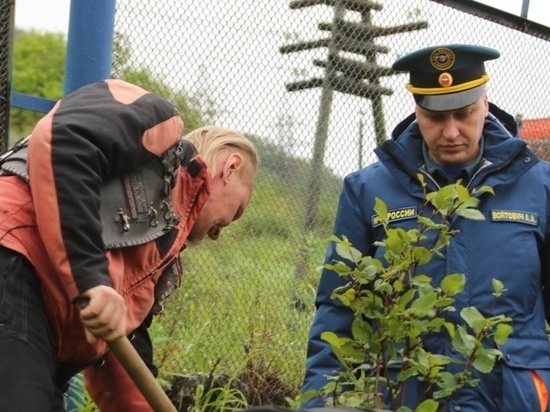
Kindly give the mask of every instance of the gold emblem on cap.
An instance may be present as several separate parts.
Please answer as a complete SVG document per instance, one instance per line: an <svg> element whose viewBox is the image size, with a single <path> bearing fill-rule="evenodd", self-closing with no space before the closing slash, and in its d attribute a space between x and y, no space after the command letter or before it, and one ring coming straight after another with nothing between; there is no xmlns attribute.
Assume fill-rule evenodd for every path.
<svg viewBox="0 0 550 412"><path fill-rule="evenodd" d="M455 61L455 54L450 49L446 48L436 48L430 55L430 62L433 67L441 71L450 69L454 65Z"/></svg>
<svg viewBox="0 0 550 412"><path fill-rule="evenodd" d="M445 88L450 87L453 83L453 78L451 74L446 72L442 73L441 73L438 79L438 81L441 87Z"/></svg>

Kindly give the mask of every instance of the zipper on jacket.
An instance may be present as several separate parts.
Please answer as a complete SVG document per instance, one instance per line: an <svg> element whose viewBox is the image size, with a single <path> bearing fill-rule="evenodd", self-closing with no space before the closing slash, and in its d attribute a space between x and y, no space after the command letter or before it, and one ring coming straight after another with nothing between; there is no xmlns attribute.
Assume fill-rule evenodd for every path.
<svg viewBox="0 0 550 412"><path fill-rule="evenodd" d="M510 156L509 156L507 161L503 162L502 164L491 171L491 173L497 172L505 168L506 167L513 162L524 149L525 147L524 145L517 150ZM478 175L481 171L489 167L494 164L489 161L485 159L483 159L484 163L477 170L469 181L467 187L469 187L472 182Z"/></svg>
<svg viewBox="0 0 550 412"><path fill-rule="evenodd" d="M437 190L439 190L441 187L438 183L429 172L425 169L425 165L422 165L419 169L420 172L424 175L435 185Z"/></svg>
<svg viewBox="0 0 550 412"><path fill-rule="evenodd" d="M127 295L133 290L138 287L144 282L148 280L158 272L162 270L168 266L173 260L177 258L178 257L171 257L160 264L157 268L153 270L145 276L134 283L130 285L126 291L124 291L124 294Z"/></svg>

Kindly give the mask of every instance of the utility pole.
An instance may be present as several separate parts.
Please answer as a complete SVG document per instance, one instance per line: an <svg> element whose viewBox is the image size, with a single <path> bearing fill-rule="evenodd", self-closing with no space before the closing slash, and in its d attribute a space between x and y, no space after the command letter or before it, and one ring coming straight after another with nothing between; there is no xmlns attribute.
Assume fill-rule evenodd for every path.
<svg viewBox="0 0 550 412"><path fill-rule="evenodd" d="M318 23L318 29L331 33L328 37L317 40L286 45L279 47L282 54L325 47L328 51L326 60L313 60L314 65L325 69L324 78L315 77L307 80L286 83L286 90L292 92L321 87L322 91L307 189L305 213L302 226L304 233L311 231L316 225L321 184L319 173L323 168L324 155L328 136L328 128L334 91L357 96L370 100L374 119L376 144L380 145L385 141L386 135L382 101L382 96L387 96L393 93L391 89L381 86L379 81L380 77L398 74L390 68L377 66L376 54L390 52L387 47L376 44L374 40L378 37L419 30L429 27L427 22L417 22L391 27L380 27L372 24L372 10L379 11L383 9L382 4L369 0L293 0L289 5L292 10L321 5L331 6L334 10L332 23ZM346 21L347 13L359 13L359 21ZM357 59L347 57L350 55L357 55Z"/></svg>

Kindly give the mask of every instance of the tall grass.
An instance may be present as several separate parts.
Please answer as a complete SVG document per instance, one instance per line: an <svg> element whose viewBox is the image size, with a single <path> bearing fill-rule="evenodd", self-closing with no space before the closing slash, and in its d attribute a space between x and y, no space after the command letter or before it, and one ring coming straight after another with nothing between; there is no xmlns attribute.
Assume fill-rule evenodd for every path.
<svg viewBox="0 0 550 412"><path fill-rule="evenodd" d="M318 276L317 268L321 265L330 233L337 200L337 190L324 190L321 199L316 232L304 235L301 231L303 200L296 191L296 187L270 173L264 173L259 181L249 209L243 218L222 232L222 236L217 242L205 241L200 245L188 248L183 252L184 278L180 288L168 299L164 313L152 325L156 359L164 376L181 373L210 372L238 375L253 362L268 374L275 374L298 392L303 378L308 331L315 311L314 300Z"/></svg>

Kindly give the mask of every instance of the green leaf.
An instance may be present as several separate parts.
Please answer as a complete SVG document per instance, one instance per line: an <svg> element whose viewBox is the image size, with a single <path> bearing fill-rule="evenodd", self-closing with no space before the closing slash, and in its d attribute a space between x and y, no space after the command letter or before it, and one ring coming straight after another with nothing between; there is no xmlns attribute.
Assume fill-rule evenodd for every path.
<svg viewBox="0 0 550 412"><path fill-rule="evenodd" d="M455 192L454 185L447 185L440 189L431 200L432 205L436 208L437 211L443 215L447 215L449 209L452 205L453 192Z"/></svg>
<svg viewBox="0 0 550 412"><path fill-rule="evenodd" d="M426 202L433 204L434 200L434 199L436 196L437 192L431 192L426 195Z"/></svg>
<svg viewBox="0 0 550 412"><path fill-rule="evenodd" d="M456 196L457 199L460 204L464 204L469 202L471 199L470 194L467 188L466 187L461 185L456 182L453 186Z"/></svg>
<svg viewBox="0 0 550 412"><path fill-rule="evenodd" d="M478 351L478 352L472 364L474 368L483 373L489 373L493 369L496 359L500 355L500 351L492 349L482 349Z"/></svg>
<svg viewBox="0 0 550 412"><path fill-rule="evenodd" d="M416 376L419 374L417 369L415 368L407 368L400 371L397 376L397 380L400 382L404 382L411 378L412 377Z"/></svg>
<svg viewBox="0 0 550 412"><path fill-rule="evenodd" d="M421 295L417 299L413 301L411 307L414 309L424 313L432 309L437 299L436 293L432 291L432 292Z"/></svg>
<svg viewBox="0 0 550 412"><path fill-rule="evenodd" d="M347 274L351 272L352 271L350 267L346 264L343 262L337 261L339 262L328 263L323 266L324 268L328 269L340 274Z"/></svg>
<svg viewBox="0 0 550 412"><path fill-rule="evenodd" d="M461 310L460 315L473 330L477 334L481 333L485 326L487 320L483 316L478 310L477 308L473 307L466 307Z"/></svg>
<svg viewBox="0 0 550 412"><path fill-rule="evenodd" d="M485 216L478 210L474 209L458 209L454 212L458 215L467 219L474 220L478 221L485 220Z"/></svg>
<svg viewBox="0 0 550 412"><path fill-rule="evenodd" d="M464 274L459 273L456 273L445 276L442 280L440 286L444 294L448 296L453 296L463 291L464 287L466 283L466 278Z"/></svg>
<svg viewBox="0 0 550 412"><path fill-rule="evenodd" d="M447 331L447 332L451 338L453 338L455 334L455 326L454 324L449 322L445 322L443 325Z"/></svg>
<svg viewBox="0 0 550 412"><path fill-rule="evenodd" d="M439 298L435 305L435 307L441 308L445 308L448 311L454 310L454 307L451 307L455 300L452 298Z"/></svg>
<svg viewBox="0 0 550 412"><path fill-rule="evenodd" d="M427 399L422 402L415 408L415 412L437 412L439 405L439 403L432 399Z"/></svg>
<svg viewBox="0 0 550 412"><path fill-rule="evenodd" d="M372 339L373 335L372 330L370 323L356 316L352 324L352 334L355 340L359 342L368 342Z"/></svg>
<svg viewBox="0 0 550 412"><path fill-rule="evenodd" d="M340 243L336 243L335 249L337 254L344 259L348 260L354 263L356 263L360 261L362 256L362 253L356 249L350 246L344 245Z"/></svg>
<svg viewBox="0 0 550 412"><path fill-rule="evenodd" d="M386 226L388 222L388 211L386 203L382 200L376 196L375 201L374 210L380 219L383 225Z"/></svg>
<svg viewBox="0 0 550 412"><path fill-rule="evenodd" d="M462 326L457 326L459 327L455 327L455 332L452 338L452 346L460 353L465 356L469 356L469 355L473 350L475 346L475 338L467 333L466 329Z"/></svg>
<svg viewBox="0 0 550 412"><path fill-rule="evenodd" d="M482 186L482 187L475 189L472 191L472 195L479 196L480 194L487 193L494 195L494 191L492 187L488 186Z"/></svg>
<svg viewBox="0 0 550 412"><path fill-rule="evenodd" d="M415 294L415 290L414 289L410 289L404 293L397 299L396 303L401 310L405 310L410 301L414 298Z"/></svg>
<svg viewBox="0 0 550 412"><path fill-rule="evenodd" d="M388 250L398 253L402 250L404 243L403 239L405 231L401 228L394 229L389 229L387 232L387 238L385 243Z"/></svg>
<svg viewBox="0 0 550 412"><path fill-rule="evenodd" d="M439 332L439 331L443 325L444 327L445 321L443 318L438 317L438 318L431 319L426 326L426 327L431 329L431 331L435 332Z"/></svg>
<svg viewBox="0 0 550 412"><path fill-rule="evenodd" d="M420 173L417 173L417 178L419 181L422 187L425 187L426 185L424 175Z"/></svg>
<svg viewBox="0 0 550 412"><path fill-rule="evenodd" d="M417 285L422 284L430 284L432 279L433 278L426 276L428 275L416 275L413 279L413 284Z"/></svg>
<svg viewBox="0 0 550 412"><path fill-rule="evenodd" d="M495 278L494 279L493 277L491 282L494 293L494 295L498 297L505 291L506 291L502 282Z"/></svg>
<svg viewBox="0 0 550 412"><path fill-rule="evenodd" d="M413 257L416 263L423 264L430 262L433 256L433 253L428 250L427 248L423 247L415 247L413 250Z"/></svg>
<svg viewBox="0 0 550 412"><path fill-rule="evenodd" d="M346 343L348 343L352 340L348 338L342 338L338 337L335 333L331 332L321 332L321 338L330 344L334 354L342 365L348 365L344 355L342 349Z"/></svg>
<svg viewBox="0 0 550 412"><path fill-rule="evenodd" d="M335 297L341 301L345 306L350 307L352 302L355 298L356 297L356 293L355 289L351 288L349 288L343 293L333 293L332 297L334 298Z"/></svg>
<svg viewBox="0 0 550 412"><path fill-rule="evenodd" d="M471 197L466 200L465 199L461 205L460 205L459 209L470 208L477 208L480 202L481 201L477 198Z"/></svg>
<svg viewBox="0 0 550 412"><path fill-rule="evenodd" d="M445 372L441 372L438 376L437 383L438 381L438 386L442 388L455 388L457 385L457 381L456 376L452 373L444 371Z"/></svg>
<svg viewBox="0 0 550 412"><path fill-rule="evenodd" d="M503 344L508 340L508 336L513 332L513 329L511 325L501 323L496 326L496 328L494 336L494 341L498 344L502 345Z"/></svg>

